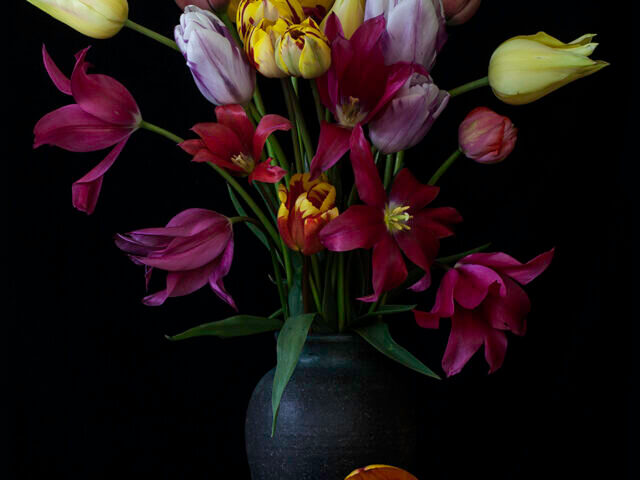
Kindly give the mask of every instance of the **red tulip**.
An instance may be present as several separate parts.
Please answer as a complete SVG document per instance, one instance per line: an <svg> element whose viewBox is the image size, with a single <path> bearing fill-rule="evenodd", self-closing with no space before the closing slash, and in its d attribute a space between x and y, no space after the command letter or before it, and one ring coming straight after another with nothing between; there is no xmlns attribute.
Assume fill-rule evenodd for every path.
<svg viewBox="0 0 640 480"><path fill-rule="evenodd" d="M250 183L255 180L266 183L277 183L287 172L279 167L271 166L271 158L259 163L266 139L272 133L277 130L287 131L291 128L290 122L282 116L271 114L265 115L255 129L243 109L240 105L217 106L215 110L218 123L198 123L191 129L202 138L183 141L179 146L192 155L195 162L210 162L227 170L232 174L243 176L247 175Z"/></svg>
<svg viewBox="0 0 640 480"><path fill-rule="evenodd" d="M222 281L229 271L232 262L234 246L232 224L228 218L214 211L194 208L186 210L173 217L164 228L148 228L117 235L115 239L117 247L128 253L131 259L137 264L145 265L146 269L145 275L148 285L152 269L157 268L168 271L165 289L145 297L142 302L154 307L163 304L167 298L187 295L199 289L208 283L217 295L235 309L234 299L226 292Z"/></svg>
<svg viewBox="0 0 640 480"><path fill-rule="evenodd" d="M54 145L69 151L80 152L96 151L115 145L105 159L72 186L72 202L75 208L90 214L94 211L100 192L104 175L114 163L132 133L139 128L142 118L138 106L130 93L121 83L109 76L97 74L86 74L90 65L84 60L90 46L76 54L76 63L70 79L61 72L48 54L43 44L42 52L45 67L54 84L61 92L72 96L77 103L64 106L47 114L39 120L34 128L34 149L44 144Z"/></svg>
<svg viewBox="0 0 640 480"><path fill-rule="evenodd" d="M316 81L322 102L334 114L337 124L322 123L317 151L311 163L310 173L312 178L316 178L319 174L333 166L349 149L350 139L356 127L368 123L395 95L403 86L414 71L427 73L422 66L400 62L389 66L385 65L382 49L382 40L385 34L385 20L383 16L374 17L361 24L349 40L345 38L339 19L335 14L330 14L325 31L331 45L332 62L329 71Z"/></svg>
<svg viewBox="0 0 640 480"><path fill-rule="evenodd" d="M434 306L430 312L414 311L416 322L424 328L438 328L440 318L451 318L452 324L451 331L442 362L442 366L448 376L457 374L480 347L484 345L485 358L490 367L489 373L495 372L502 364L506 353L507 341L504 331L510 331L517 335L524 335L526 328L526 316L530 309L530 300L519 284L526 285L540 274L550 265L554 252L553 248L524 264L503 253L477 253L466 256L444 275L438 290Z"/></svg>
<svg viewBox="0 0 640 480"><path fill-rule="evenodd" d="M357 190L365 205L352 206L320 231L320 241L330 251L347 251L359 248L373 248L372 267L374 293L359 300L370 302L376 301L381 294L399 286L406 280L407 270L402 253L425 272L425 276L410 288L417 292L426 289L430 283L430 269L439 249L439 239L453 235L451 226L463 220L456 210L448 207L434 208L425 208L438 194L440 188L420 184L407 169L401 170L395 178L388 198L381 182L371 154L370 146L365 139L361 126L357 125L351 138L351 157Z"/></svg>
<svg viewBox="0 0 640 480"><path fill-rule="evenodd" d="M481 163L489 164L501 162L513 151L517 138L517 130L508 117L502 116L485 107L478 107L470 112L459 127L459 147L467 157Z"/></svg>
<svg viewBox="0 0 640 480"><path fill-rule="evenodd" d="M471 19L480 6L482 0L443 0L443 4L446 18L449 25L459 25L464 23Z"/></svg>

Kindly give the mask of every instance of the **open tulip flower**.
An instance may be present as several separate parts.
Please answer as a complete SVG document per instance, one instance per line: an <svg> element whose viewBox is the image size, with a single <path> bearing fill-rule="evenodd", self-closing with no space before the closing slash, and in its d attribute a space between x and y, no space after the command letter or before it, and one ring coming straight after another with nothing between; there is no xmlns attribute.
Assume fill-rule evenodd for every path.
<svg viewBox="0 0 640 480"><path fill-rule="evenodd" d="M193 162L210 162L223 168L235 175L242 176L247 176L250 183L255 180L265 183L277 183L287 172L278 166L271 166L271 158L260 161L264 145L268 136L276 130L286 131L291 128L290 122L281 116L272 114L264 116L255 129L243 109L240 105L216 106L217 123L198 123L191 129L202 138L183 141L179 146L193 156Z"/></svg>
<svg viewBox="0 0 640 480"><path fill-rule="evenodd" d="M34 149L44 144L54 145L69 151L86 152L100 150L116 145L113 149L95 168L72 185L72 200L74 207L90 215L94 211L105 174L113 164L124 147L130 135L139 128L142 121L140 111L133 97L123 85L113 78L105 75L86 73L89 66L85 59L89 46L76 55L76 61L71 77L66 77L55 64L43 44L42 52L45 68L56 87L64 94L71 95L77 103L64 106L47 114L39 120L34 128Z"/></svg>
<svg viewBox="0 0 640 480"><path fill-rule="evenodd" d="M210 210L194 208L183 211L172 218L164 228L150 228L137 230L126 234L118 234L115 239L116 245L130 256L134 263L146 266L145 276L148 285L153 267L168 272L165 289L145 297L143 303L150 306L162 305L167 298L187 295L203 287L208 283L219 297L235 309L235 303L224 287L223 279L229 271L232 262L234 246L232 224L229 218Z"/></svg>
<svg viewBox="0 0 640 480"><path fill-rule="evenodd" d="M323 104L334 114L337 124L322 122L317 151L312 161L310 171L313 178L331 167L349 150L350 140L354 127L368 123L395 95L405 84L414 71L424 72L421 66L401 62L386 66L380 41L385 31L385 21L383 16L375 17L366 21L358 28L350 39L346 39L337 16L330 14L325 32L331 43L332 62L328 72L316 81Z"/></svg>
<svg viewBox="0 0 640 480"><path fill-rule="evenodd" d="M365 205L352 206L320 231L320 241L328 250L341 252L361 248L373 248L372 269L374 294L359 299L366 302L376 302L381 294L399 286L407 279L407 270L402 253L423 270L425 275L410 288L415 291L422 291L430 286L430 269L439 249L439 239L453 235L452 225L461 222L462 218L455 209L448 207L424 208L437 197L440 188L420 184L407 169L401 170L396 176L388 198L375 167L369 146L364 137L361 126L356 126L351 142L351 158L358 192Z"/></svg>
<svg viewBox="0 0 640 480"><path fill-rule="evenodd" d="M405 470L395 467L387 465L369 465L369 466L355 470L344 479L347 480L417 480L417 478Z"/></svg>
<svg viewBox="0 0 640 480"><path fill-rule="evenodd" d="M489 373L495 372L502 364L506 353L507 341L505 331L510 331L517 335L524 335L526 328L526 316L530 310L530 300L520 285L525 285L537 277L549 266L554 254L553 248L524 264L503 253L477 253L466 256L457 262L454 268L448 270L440 283L434 306L430 312L414 311L417 324L425 328L438 328L440 318L451 318L452 325L448 343L442 361L442 367L449 376L459 373L464 366L480 347L484 345L485 358L490 367Z"/></svg>

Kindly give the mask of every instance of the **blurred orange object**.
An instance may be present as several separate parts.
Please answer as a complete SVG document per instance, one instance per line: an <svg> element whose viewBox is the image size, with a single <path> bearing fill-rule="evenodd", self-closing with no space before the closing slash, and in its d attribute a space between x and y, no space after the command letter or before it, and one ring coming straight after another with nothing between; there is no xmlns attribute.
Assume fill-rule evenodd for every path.
<svg viewBox="0 0 640 480"><path fill-rule="evenodd" d="M396 467L385 465L379 465L370 465L366 467L357 469L347 476L345 480L349 479L352 480L419 480L414 476L406 471Z"/></svg>

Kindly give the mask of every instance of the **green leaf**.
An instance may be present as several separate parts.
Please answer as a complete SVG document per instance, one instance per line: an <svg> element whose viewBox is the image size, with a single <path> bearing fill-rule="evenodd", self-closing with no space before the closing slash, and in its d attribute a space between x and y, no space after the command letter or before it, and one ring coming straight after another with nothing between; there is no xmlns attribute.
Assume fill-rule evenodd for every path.
<svg viewBox="0 0 640 480"><path fill-rule="evenodd" d="M278 336L277 343L277 363L272 391L272 404L273 420L271 437L275 434L276 423L280 402L285 389L294 371L306 340L308 332L316 314L310 313L291 317L286 320Z"/></svg>
<svg viewBox="0 0 640 480"><path fill-rule="evenodd" d="M270 331L279 330L283 325L282 319L270 318L246 315L237 315L226 319L208 323L195 327L173 336L166 336L166 338L173 341L202 336L216 336L224 338L251 335Z"/></svg>
<svg viewBox="0 0 640 480"><path fill-rule="evenodd" d="M304 307L303 303L302 280L302 262L301 255L294 254L291 255L293 275L292 285L289 291L288 302L290 316L296 316L302 314Z"/></svg>
<svg viewBox="0 0 640 480"><path fill-rule="evenodd" d="M396 343L391 336L387 324L383 322L378 322L367 326L356 328L353 330L358 334L375 348L386 356L411 369L430 377L439 379L441 378L403 347Z"/></svg>
<svg viewBox="0 0 640 480"><path fill-rule="evenodd" d="M417 307L416 303L412 305L386 305L380 306L377 310L373 312L367 313L359 317L358 316L358 320L370 317L374 317L380 315L387 315L406 312L411 311Z"/></svg>

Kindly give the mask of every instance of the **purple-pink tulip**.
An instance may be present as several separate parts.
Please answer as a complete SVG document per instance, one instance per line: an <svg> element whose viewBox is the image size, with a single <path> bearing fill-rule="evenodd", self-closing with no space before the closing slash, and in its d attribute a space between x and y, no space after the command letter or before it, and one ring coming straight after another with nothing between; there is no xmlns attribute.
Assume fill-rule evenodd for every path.
<svg viewBox="0 0 640 480"><path fill-rule="evenodd" d="M481 163L489 164L501 162L513 151L517 138L517 130L508 117L500 115L486 107L477 107L469 113L459 127L458 137L460 150L469 158Z"/></svg>
<svg viewBox="0 0 640 480"><path fill-rule="evenodd" d="M398 62L406 62L419 64L430 70L435 62L436 56L443 46L447 38L444 14L440 0L367 0L365 8L365 20L384 14L386 33L383 39L383 48L386 64L388 65Z"/></svg>
<svg viewBox="0 0 640 480"><path fill-rule="evenodd" d="M471 19L480 6L482 0L442 0L443 6L448 25L459 25L464 23Z"/></svg>
<svg viewBox="0 0 640 480"><path fill-rule="evenodd" d="M235 309L235 303L223 285L223 279L229 271L232 262L234 246L232 224L229 218L210 210L194 208L183 211L172 218L164 228L148 228L117 235L115 239L117 247L126 252L136 264L145 265L145 276L148 285L152 269L157 268L168 272L165 289L147 296L143 300L144 304L152 306L162 305L167 298L187 295L208 284L219 297Z"/></svg>
<svg viewBox="0 0 640 480"><path fill-rule="evenodd" d="M441 90L432 82L431 78L415 72L384 109L369 125L369 132L372 143L384 153L392 153L407 149L417 144L422 140L448 103L450 96L446 91Z"/></svg>
<svg viewBox="0 0 640 480"><path fill-rule="evenodd" d="M230 0L176 0L176 4L182 9L189 5L194 5L202 9L209 9L218 11L222 10L229 4Z"/></svg>
<svg viewBox="0 0 640 480"><path fill-rule="evenodd" d="M126 88L114 78L99 74L86 74L90 64L84 61L89 47L78 53L71 78L67 78L54 63L43 44L42 52L45 68L56 87L63 93L72 96L76 103L64 106L47 114L38 121L34 128L34 149L44 144L54 145L67 150L77 152L86 152L99 150L116 145L109 154L93 169L72 185L72 202L74 207L89 214L94 211L102 185L104 175L114 163L132 133L139 128L142 118L135 100Z"/></svg>
<svg viewBox="0 0 640 480"><path fill-rule="evenodd" d="M451 318L452 323L450 336L442 361L442 367L448 376L457 374L483 344L485 358L490 367L489 373L495 372L503 363L507 345L506 330L518 335L524 335L526 328L526 316L530 310L530 300L520 285L525 285L537 277L549 266L554 254L553 248L524 264L503 253L477 253L466 256L444 275L436 295L436 300L431 312L414 311L416 322L424 328L439 328L439 318Z"/></svg>
<svg viewBox="0 0 640 480"><path fill-rule="evenodd" d="M415 291L425 290L430 285L430 268L439 250L439 239L453 235L452 226L462 220L458 212L450 207L425 208L437 195L440 188L419 183L407 169L401 169L395 178L388 198L376 169L369 144L364 137L362 127L357 125L351 138L351 160L355 177L355 183L360 197L365 204L352 206L322 229L319 236L321 242L328 250L341 252L362 248L373 248L372 259L372 279L374 294L359 299L368 302L377 301L381 294L398 287L406 280L408 273L402 253L424 271L424 276L410 288Z"/></svg>

